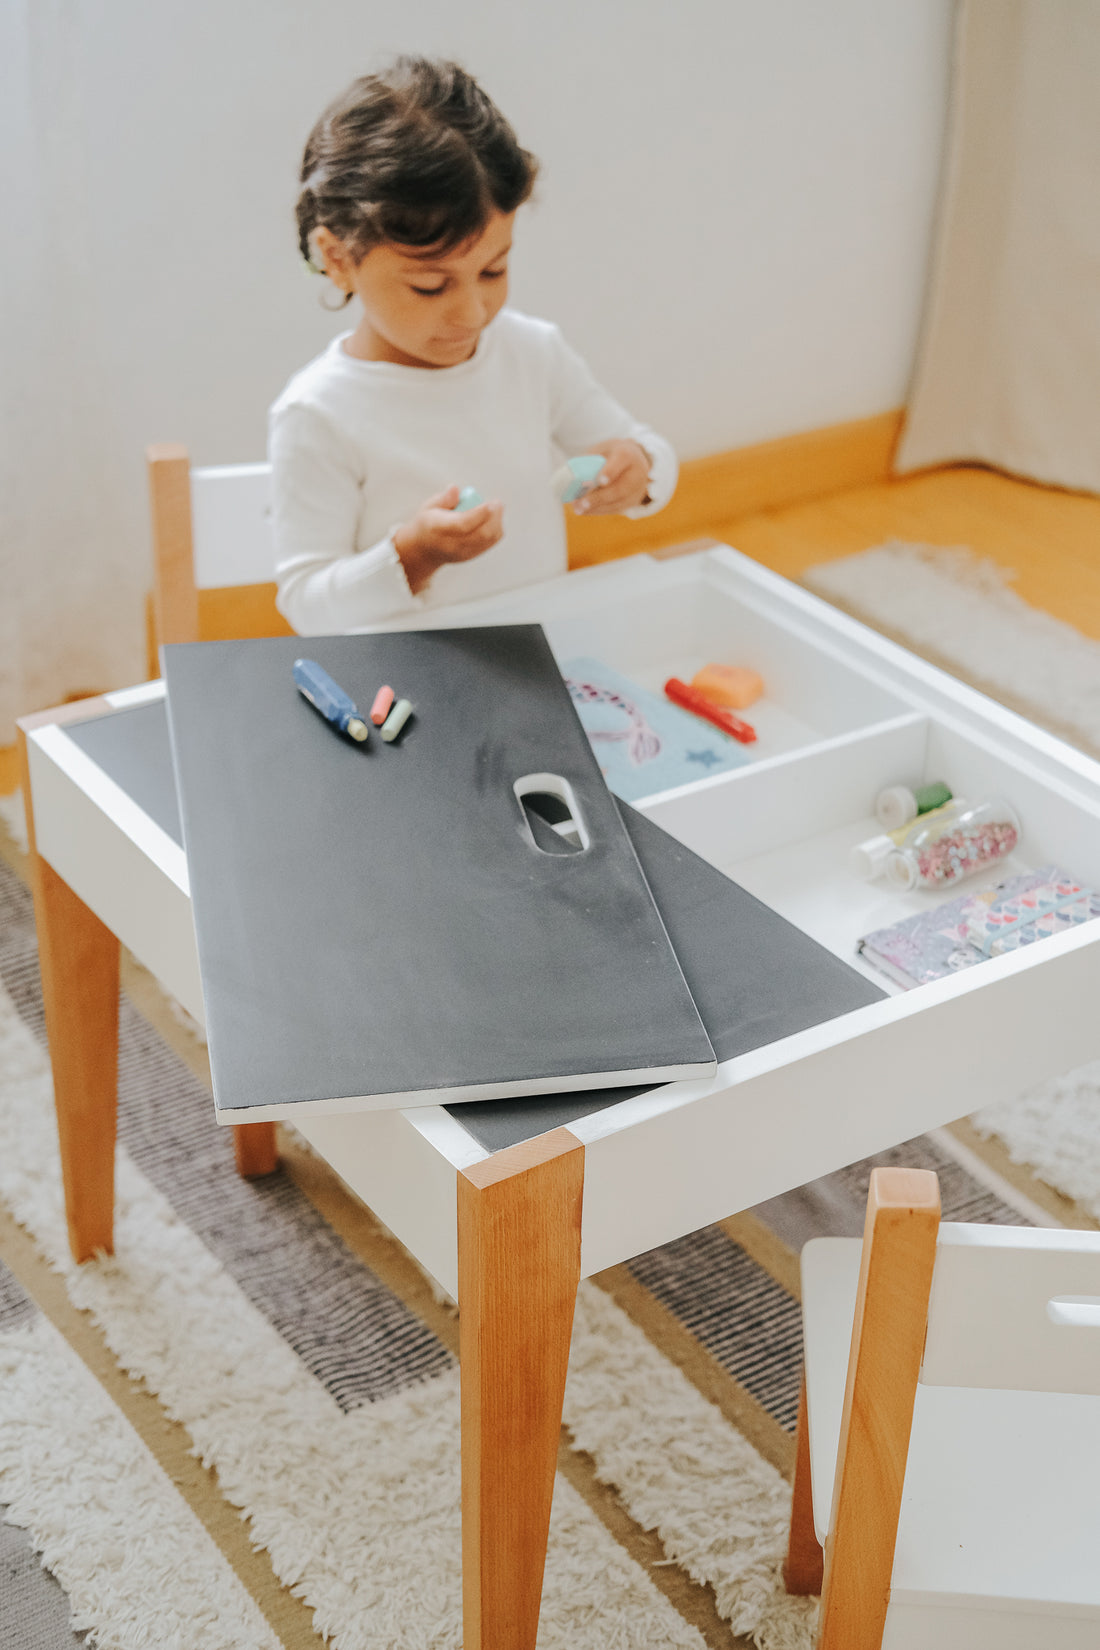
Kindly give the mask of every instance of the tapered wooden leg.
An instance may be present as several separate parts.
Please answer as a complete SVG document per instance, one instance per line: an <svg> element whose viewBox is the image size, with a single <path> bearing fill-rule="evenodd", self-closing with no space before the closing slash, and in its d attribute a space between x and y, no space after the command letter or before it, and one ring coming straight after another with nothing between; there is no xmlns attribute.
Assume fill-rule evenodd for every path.
<svg viewBox="0 0 1100 1650"><path fill-rule="evenodd" d="M819 1594L822 1586L823 1553L815 1532L813 1513L806 1398L805 1372L803 1371L797 1425L796 1459L788 1549L783 1571L784 1582L788 1593L799 1595Z"/></svg>
<svg viewBox="0 0 1100 1650"><path fill-rule="evenodd" d="M565 1128L502 1152L458 1174L458 1228L462 1430L462 1501L464 1650L534 1650L537 1630L571 1330L580 1271L580 1237L584 1158L583 1145Z"/></svg>
<svg viewBox="0 0 1100 1650"><path fill-rule="evenodd" d="M47 1035L49 1042L70 1248L78 1263L100 1251L113 1252L114 1173L117 1107L120 942L46 862L34 855L35 908Z"/></svg>
<svg viewBox="0 0 1100 1650"><path fill-rule="evenodd" d="M276 1125L272 1122L259 1122L233 1126L236 1169L240 1176L247 1179L257 1178L273 1173L278 1166L278 1155L276 1139Z"/></svg>
<svg viewBox="0 0 1100 1650"><path fill-rule="evenodd" d="M859 1281L828 1537L826 1542L818 1650L880 1650L885 1625L908 1447L925 1335L940 1216L939 1182L932 1171L877 1167L871 1174Z"/></svg>
<svg viewBox="0 0 1100 1650"><path fill-rule="evenodd" d="M21 720L17 726L21 782L27 826L45 1018L52 1071L69 1241L73 1257L80 1263L100 1251L113 1252L114 1176L117 1108L120 947L118 940L37 852L26 732L43 722L72 719L95 712L103 701L91 700L84 706L69 706Z"/></svg>

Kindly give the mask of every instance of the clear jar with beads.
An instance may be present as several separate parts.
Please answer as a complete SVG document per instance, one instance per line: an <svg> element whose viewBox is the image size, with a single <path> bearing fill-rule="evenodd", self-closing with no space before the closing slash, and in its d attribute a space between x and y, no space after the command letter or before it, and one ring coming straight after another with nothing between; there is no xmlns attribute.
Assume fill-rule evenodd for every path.
<svg viewBox="0 0 1100 1650"><path fill-rule="evenodd" d="M993 799L929 818L927 825L912 832L903 845L890 855L887 865L887 877L897 886L908 889L935 890L949 887L969 876L978 873L1013 851L1019 840L1019 821L1012 807L1002 799Z"/></svg>

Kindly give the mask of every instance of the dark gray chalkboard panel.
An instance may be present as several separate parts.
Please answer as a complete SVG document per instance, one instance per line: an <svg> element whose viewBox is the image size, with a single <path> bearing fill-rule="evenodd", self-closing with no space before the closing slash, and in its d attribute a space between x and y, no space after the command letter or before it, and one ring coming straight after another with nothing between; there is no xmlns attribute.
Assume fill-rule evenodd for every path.
<svg viewBox="0 0 1100 1650"><path fill-rule="evenodd" d="M725 1061L884 998L885 992L625 803L618 806L719 1059ZM629 1089L598 1089L520 1101L494 1100L448 1109L488 1151L497 1151L644 1092L653 1085L640 1084Z"/></svg>
<svg viewBox="0 0 1100 1650"><path fill-rule="evenodd" d="M183 837L163 698L100 716L63 725L63 732L174 840L182 846Z"/></svg>
<svg viewBox="0 0 1100 1650"><path fill-rule="evenodd" d="M190 876L216 1103L225 1121L294 1116L299 1107L352 1110L660 1081L713 1071L714 1054L632 846L539 626L197 644L164 649L169 722ZM338 736L296 692L290 666L301 654L318 660L364 710L383 681L414 702L415 715L397 744L358 746ZM563 844L548 827L528 825L513 784L536 773L560 776L573 787L589 840L583 852L547 852Z"/></svg>

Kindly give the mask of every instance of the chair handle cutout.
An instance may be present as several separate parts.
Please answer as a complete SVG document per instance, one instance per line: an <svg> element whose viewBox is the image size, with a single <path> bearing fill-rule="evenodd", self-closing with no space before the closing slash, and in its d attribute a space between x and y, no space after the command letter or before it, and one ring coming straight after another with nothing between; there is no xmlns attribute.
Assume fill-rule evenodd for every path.
<svg viewBox="0 0 1100 1650"><path fill-rule="evenodd" d="M1100 1296L1069 1296L1051 1297L1047 1303L1047 1315L1054 1324L1067 1327L1100 1329Z"/></svg>
<svg viewBox="0 0 1100 1650"><path fill-rule="evenodd" d="M542 853L563 855L587 851L591 840L571 783L561 776L548 773L533 773L515 780L513 789L522 813L522 833L531 847Z"/></svg>

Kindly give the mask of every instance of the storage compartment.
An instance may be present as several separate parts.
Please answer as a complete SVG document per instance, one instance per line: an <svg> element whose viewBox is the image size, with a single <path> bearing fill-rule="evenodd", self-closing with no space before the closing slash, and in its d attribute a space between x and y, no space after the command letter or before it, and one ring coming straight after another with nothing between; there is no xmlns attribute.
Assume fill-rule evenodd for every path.
<svg viewBox="0 0 1100 1650"><path fill-rule="evenodd" d="M774 604L737 588L726 569L707 556L662 563L638 557L429 617L430 626L535 621L542 623L560 667L578 658L595 658L659 697L671 675L686 681L710 662L746 665L758 671L765 684L764 696L739 714L758 733L756 743L742 747L750 766L896 718L912 706L875 672L857 665L827 638L809 634L789 612L773 611Z"/></svg>
<svg viewBox="0 0 1100 1650"><path fill-rule="evenodd" d="M660 825L824 945L890 991L902 989L858 956L856 946L861 936L1050 863L1100 889L1100 806L1054 785L1013 752L934 717L915 715L832 746L672 792L645 804L645 812ZM881 830L872 810L879 789L898 781L911 785L943 779L957 796L973 801L996 796L1010 803L1021 824L1016 849L980 872L937 892L901 890L886 879L866 881L849 868L850 848Z"/></svg>
<svg viewBox="0 0 1100 1650"><path fill-rule="evenodd" d="M697 580L673 585L658 598L646 591L610 609L546 622L546 632L561 667L580 656L595 657L649 691L661 696L666 679L675 676L687 682L709 662L745 665L759 672L765 684L765 695L739 714L757 733L757 741L744 749L753 764L895 717L907 708L902 700L835 654L812 647L767 615L716 595L705 585Z"/></svg>

